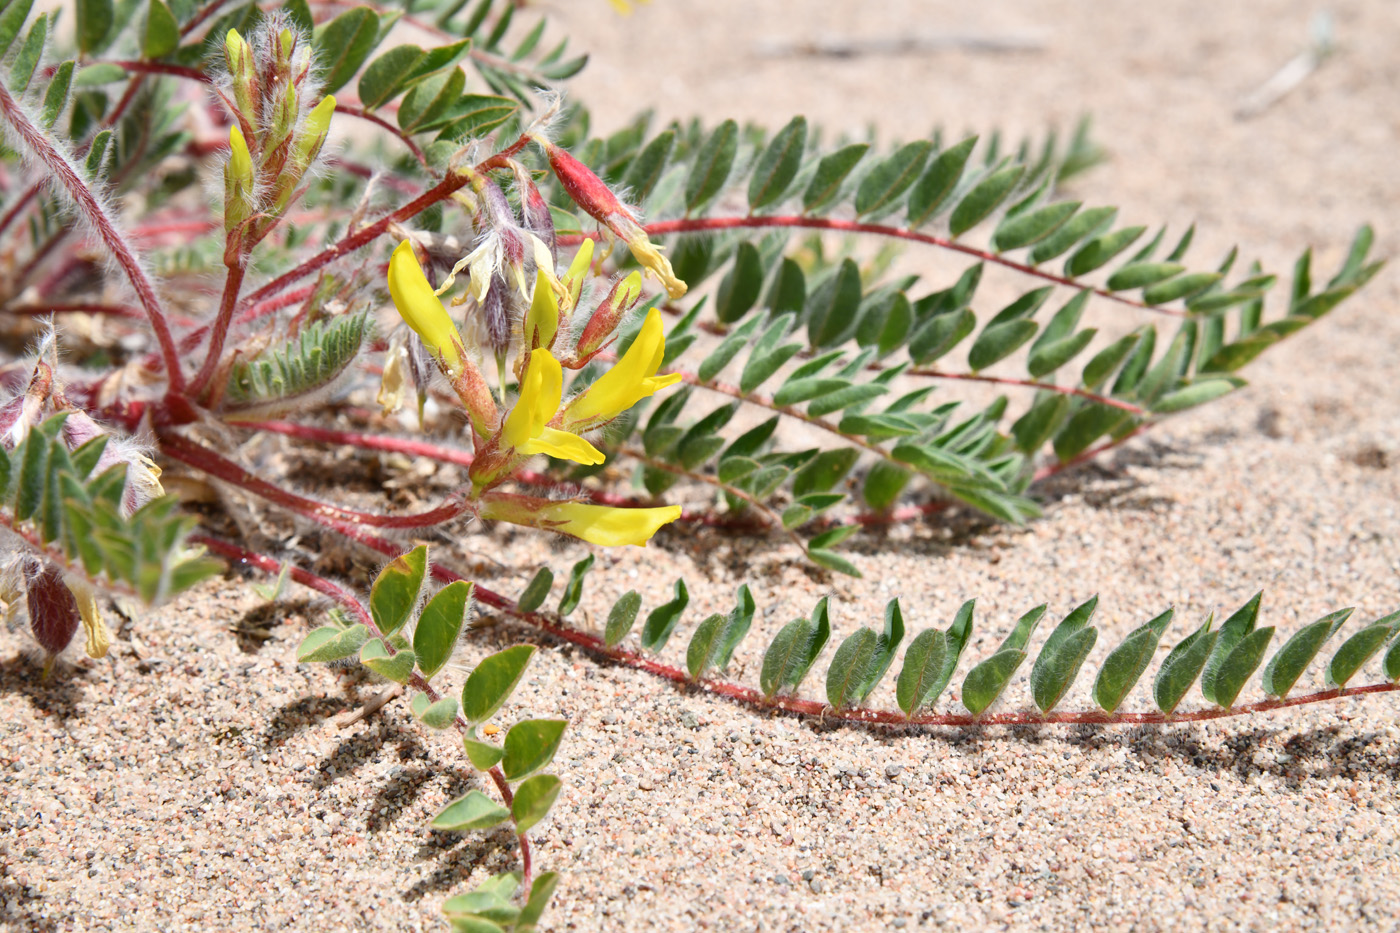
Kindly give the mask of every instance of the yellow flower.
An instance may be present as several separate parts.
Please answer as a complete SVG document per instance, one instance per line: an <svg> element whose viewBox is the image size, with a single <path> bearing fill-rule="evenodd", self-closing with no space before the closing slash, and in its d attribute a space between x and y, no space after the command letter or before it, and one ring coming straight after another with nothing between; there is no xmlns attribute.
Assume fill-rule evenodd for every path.
<svg viewBox="0 0 1400 933"><path fill-rule="evenodd" d="M65 582L74 597L86 635L85 650L89 657L99 659L106 656L111 642L111 636L102 619L97 605L96 594L92 587L84 581L74 576L67 576Z"/></svg>
<svg viewBox="0 0 1400 933"><path fill-rule="evenodd" d="M602 546L644 546L660 527L678 519L682 512L680 505L654 508L619 508L574 502L559 502L523 496L500 495L487 497L483 502L480 515L483 519L504 521L559 532Z"/></svg>
<svg viewBox="0 0 1400 933"><path fill-rule="evenodd" d="M576 434L549 427L548 423L557 414L562 398L562 368L547 348L531 351L525 374L521 383L519 400L503 422L500 435L502 445L528 455L540 453L589 465L603 463L605 456L586 440Z"/></svg>
<svg viewBox="0 0 1400 933"><path fill-rule="evenodd" d="M463 368L461 353L464 343L458 331L440 300L434 293L423 272L410 242L405 240L393 251L388 268L388 286L391 297L401 317L417 333L429 350L437 356L451 375L455 377L461 373Z"/></svg>
<svg viewBox="0 0 1400 933"><path fill-rule="evenodd" d="M648 313L640 331L628 350L612 369L595 381L585 392L570 403L565 416L566 425L585 425L590 428L613 420L642 399L681 381L681 374L656 375L664 357L665 337L660 312L653 307Z"/></svg>

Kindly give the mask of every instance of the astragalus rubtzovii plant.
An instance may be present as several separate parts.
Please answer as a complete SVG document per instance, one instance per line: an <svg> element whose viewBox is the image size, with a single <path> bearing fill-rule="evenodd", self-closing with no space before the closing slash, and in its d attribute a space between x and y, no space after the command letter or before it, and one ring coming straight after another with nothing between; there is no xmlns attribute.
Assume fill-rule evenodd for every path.
<svg viewBox="0 0 1400 933"><path fill-rule="evenodd" d="M1086 133L1008 147L999 137L918 139L893 146L822 138L799 116L781 128L635 124L606 139L590 135L587 109L558 90L585 62L541 43L544 26L504 0L429 0L403 9L310 0L263 5L183 0L80 0L75 7L32 16L31 0L0 5L0 308L10 345L31 347L3 367L8 397L0 408L0 520L7 530L3 593L11 619L31 628L50 666L82 626L89 656L108 651L102 605L112 598L156 604L232 562L310 586L337 605L298 650L300 661L357 661L409 690L413 714L431 729L455 728L497 797L474 791L444 809L432 826L459 831L512 824L521 866L445 903L447 918L463 931L536 926L557 878L532 866L529 836L562 787L546 770L566 730L563 720L519 719L497 743L492 720L535 650L524 644L480 660L459 690L441 681L473 604L605 658L754 708L870 724L1157 723L1214 718L1397 688L1400 613L1360 625L1329 658L1327 691L1292 698L1289 691L1350 614L1341 609L1300 630L1269 657L1274 628L1259 626L1257 597L1220 625L1194 624L1155 672L1152 713L1119 711L1173 622L1170 610L1146 622L1109 653L1093 683L1094 711L1055 711L1096 641L1091 599L1052 628L1030 670L1032 708L988 713L1029 653L1045 605L1027 611L997 650L963 675L960 712L937 710L974 624L970 601L947 630L928 629L909 640L897 678L898 711L862 705L895 662L906 628L897 600L877 628L857 628L834 650L822 700L798 692L832 633L825 599L776 634L753 688L721 677L757 609L742 580L734 608L698 614L681 667L663 659L690 603L685 581L643 617L636 648L624 645L643 608L635 591L614 604L601 637L569 622L593 558L574 565L556 610L543 609L555 577L544 567L516 599L482 588L384 534L435 539L473 519L501 521L608 547L643 545L663 527L702 523L773 539L825 574L860 574L841 546L869 526L928 519L954 504L1015 524L1037 518L1036 484L1185 410L1232 393L1248 361L1321 318L1376 274L1365 227L1333 277L1316 281L1306 252L1287 286L1234 252L1208 267L1187 264L1192 234L1118 223L1117 210L1058 197L1059 183L1099 158ZM427 512L364 511L290 492L283 477L241 462L239 451L257 433L284 435L308 450L339 444L461 466L469 481ZM247 538L236 505L255 498L275 508L261 517L391 558L365 599ZM895 245L962 259L961 274L932 284L888 271ZM170 466L230 494L192 518L159 481ZM944 383L979 383L1007 393L972 413L931 392ZM1082 324L1096 302L1135 312L1141 326L1104 334ZM1030 288L1000 308L978 300L984 271ZM1385 679L1364 687L1347 686L1378 655ZM329 131L343 125L366 143L327 146ZM1260 664L1264 699L1237 702ZM1207 705L1176 711L1197 681Z"/></svg>

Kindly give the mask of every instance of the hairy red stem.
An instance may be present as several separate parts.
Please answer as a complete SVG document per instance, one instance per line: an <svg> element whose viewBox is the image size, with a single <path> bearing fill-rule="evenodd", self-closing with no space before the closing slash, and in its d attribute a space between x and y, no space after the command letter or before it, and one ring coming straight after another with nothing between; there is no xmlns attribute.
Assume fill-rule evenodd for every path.
<svg viewBox="0 0 1400 933"><path fill-rule="evenodd" d="M282 506L301 516L318 520L323 517L346 523L392 529L413 529L433 527L455 519L470 511L463 502L451 502L424 513L394 516L363 512L318 501L289 492L264 480L218 454L178 434L168 431L159 431L157 437L161 451L170 457Z"/></svg>

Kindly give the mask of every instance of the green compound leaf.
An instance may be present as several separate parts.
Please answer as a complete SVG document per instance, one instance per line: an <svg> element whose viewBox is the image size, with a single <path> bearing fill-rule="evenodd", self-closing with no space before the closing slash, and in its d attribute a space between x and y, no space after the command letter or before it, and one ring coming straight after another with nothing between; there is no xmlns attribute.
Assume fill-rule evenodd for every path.
<svg viewBox="0 0 1400 933"><path fill-rule="evenodd" d="M433 818L429 826L434 829L448 831L465 831L491 828L511 818L511 812L497 804L480 791L474 790L449 804Z"/></svg>
<svg viewBox="0 0 1400 933"><path fill-rule="evenodd" d="M722 189L728 178L738 151L739 128L735 120L726 120L712 132L700 149L693 164L685 185L685 200L687 211L693 211L711 199Z"/></svg>
<svg viewBox="0 0 1400 933"><path fill-rule="evenodd" d="M419 667L425 678L429 679L443 667L452 654L465 619L474 588L472 584L464 581L455 581L438 592L423 609L414 632L413 644Z"/></svg>
<svg viewBox="0 0 1400 933"><path fill-rule="evenodd" d="M902 667L896 683L896 696L899 707L908 717L930 703L929 695L941 676L946 663L948 651L948 639L944 632L934 629L923 631L913 639L906 651Z"/></svg>
<svg viewBox="0 0 1400 933"><path fill-rule="evenodd" d="M322 76L322 93L333 93L349 82L375 48L379 35L379 21L373 10L365 5L348 11L316 28L313 35L313 46Z"/></svg>
<svg viewBox="0 0 1400 933"><path fill-rule="evenodd" d="M1161 638L1174 616L1174 609L1169 609L1134 631L1117 647L1106 658L1095 683L1093 693L1095 701L1105 712L1112 714L1127 696L1151 662Z"/></svg>
<svg viewBox="0 0 1400 933"><path fill-rule="evenodd" d="M1328 665L1326 680L1328 686L1344 688L1366 662L1370 660L1393 634L1400 623L1400 613L1396 613L1369 625L1354 634L1341 645Z"/></svg>
<svg viewBox="0 0 1400 933"><path fill-rule="evenodd" d="M406 644L395 644L395 650L392 655L382 639L375 638L365 643L360 652L360 662L373 671L391 681L402 684L408 681L414 670L416 659L413 652ZM395 641L401 642L402 638Z"/></svg>
<svg viewBox="0 0 1400 933"><path fill-rule="evenodd" d="M487 657L472 671L462 689L462 708L464 716L473 727L487 721L506 701L517 685L536 649L533 645L517 645Z"/></svg>
<svg viewBox="0 0 1400 933"><path fill-rule="evenodd" d="M392 634L403 627L417 603L427 568L427 547L422 545L408 553L397 557L386 566L376 579L371 589L370 606L371 614L380 631L387 635Z"/></svg>
<svg viewBox="0 0 1400 933"><path fill-rule="evenodd" d="M322 626L307 635L298 648L296 657L299 662L330 662L356 656L369 638L369 630L364 624L357 624L345 630L337 626Z"/></svg>
<svg viewBox="0 0 1400 933"><path fill-rule="evenodd" d="M611 609L606 623L604 640L609 647L617 645L631 630L641 606L641 596L635 591L629 591L618 599Z"/></svg>
<svg viewBox="0 0 1400 933"><path fill-rule="evenodd" d="M414 696L410 703L411 711L415 717L431 728L438 729L445 729L453 726L458 710L458 704L455 698L442 698L434 702L426 694L420 693Z"/></svg>
<svg viewBox="0 0 1400 933"><path fill-rule="evenodd" d="M513 726L506 735L502 763L503 773L510 782L521 780L542 770L553 760L567 725L566 720L525 720Z"/></svg>
<svg viewBox="0 0 1400 933"><path fill-rule="evenodd" d="M782 199L795 177L800 166L807 139L807 123L805 117L798 115L775 135L758 159L749 183L748 198L751 212L755 212Z"/></svg>
<svg viewBox="0 0 1400 933"><path fill-rule="evenodd" d="M1298 631L1274 654L1265 667L1260 681L1267 695L1280 699L1286 697L1326 642L1345 622L1353 612L1353 607L1333 612Z"/></svg>
<svg viewBox="0 0 1400 933"><path fill-rule="evenodd" d="M823 597L814 608L810 619L798 618L787 624L774 639L765 653L760 676L760 686L765 696L770 698L785 687L797 690L829 640L830 630L827 598Z"/></svg>
<svg viewBox="0 0 1400 933"><path fill-rule="evenodd" d="M582 559L574 564L557 609L559 616L566 617L574 611L581 601L585 576L593 566L596 557L590 553Z"/></svg>
<svg viewBox="0 0 1400 933"><path fill-rule="evenodd" d="M651 611L644 624L641 635L641 646L645 651L659 652L663 649L674 631L688 604L689 598L688 590L683 579L675 580L673 600Z"/></svg>
<svg viewBox="0 0 1400 933"><path fill-rule="evenodd" d="M1214 618L1209 616L1203 625L1171 650L1159 669L1154 681L1154 699L1160 711L1165 715L1171 715L1200 675L1216 643L1219 633L1210 629Z"/></svg>
<svg viewBox="0 0 1400 933"><path fill-rule="evenodd" d="M547 567L542 565L528 584L517 601L518 608L523 612L533 612L539 609L548 596L554 580L554 573Z"/></svg>
<svg viewBox="0 0 1400 933"><path fill-rule="evenodd" d="M1042 712L1048 712L1058 704L1077 676L1088 653L1096 642L1097 631L1087 626L1097 608L1098 597L1095 596L1070 612L1052 632L1033 665L1030 680L1033 699Z"/></svg>
<svg viewBox="0 0 1400 933"><path fill-rule="evenodd" d="M518 833L524 833L538 823L546 816L562 789L562 783L557 776L541 774L528 778L516 789L511 811Z"/></svg>

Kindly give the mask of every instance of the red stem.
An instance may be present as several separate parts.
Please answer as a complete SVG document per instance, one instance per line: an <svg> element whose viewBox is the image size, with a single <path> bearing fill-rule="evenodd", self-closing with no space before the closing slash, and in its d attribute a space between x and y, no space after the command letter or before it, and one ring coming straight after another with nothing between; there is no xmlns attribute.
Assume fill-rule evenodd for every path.
<svg viewBox="0 0 1400 933"><path fill-rule="evenodd" d="M319 520L323 517L346 523L392 529L413 529L433 527L455 519L469 511L465 503L451 502L424 513L394 516L362 512L299 496L267 482L220 455L173 432L161 431L157 435L161 451L170 457L284 507L304 517Z"/></svg>
<svg viewBox="0 0 1400 933"><path fill-rule="evenodd" d="M208 385L218 367L246 271L246 264L240 247L238 256L228 268L218 314L214 323L208 349L202 366L190 387L191 395L198 398Z"/></svg>
<svg viewBox="0 0 1400 933"><path fill-rule="evenodd" d="M1266 700L1226 709L1216 708L1165 715L1158 713L1105 713L1098 710L1048 713L1030 712L997 713L980 716L951 713L930 713L908 716L897 710L837 709L819 701L784 696L766 697L755 688L717 679L692 680L686 671L626 649L609 646L598 636L578 631L543 613L521 611L515 601L476 584L475 599L549 635L578 646L592 654L682 685L694 684L706 692L763 711L776 710L828 721L899 726L908 725L975 727L994 725L1043 725L1066 724L1145 725L1216 720L1327 701L1342 697L1386 693L1400 690L1400 683L1383 683L1342 690L1333 689L1281 700ZM382 554L395 557L402 549L395 544L359 528L318 520L324 525ZM466 578L434 562L429 569L434 578L449 583Z"/></svg>
<svg viewBox="0 0 1400 933"><path fill-rule="evenodd" d="M1077 289L1086 288L1083 283L1030 265L1012 260L1001 254L973 247L952 239L900 228L841 219L789 215L785 216L745 216L689 218L653 222L642 226L649 235L714 232L720 230L766 228L801 228L877 235L931 245L967 255L1047 281ZM1100 287L1091 287L1092 293L1116 302L1156 313L1187 318L1187 312L1148 305ZM560 245L575 243L594 234L559 236Z"/></svg>
<svg viewBox="0 0 1400 933"><path fill-rule="evenodd" d="M174 342L164 313L156 296L154 286L146 275L113 218L74 168L71 162L53 146L45 133L35 126L7 89L0 83L0 112L11 125L25 146L31 150L48 171L65 189L81 213L97 232L130 282L158 340L167 371L171 391L178 394L184 391L184 380Z"/></svg>
<svg viewBox="0 0 1400 933"><path fill-rule="evenodd" d="M357 230L244 298L244 305L261 301L281 291L294 282L307 276L331 262L368 244L388 230L390 226L404 222L451 195L469 183L473 173L450 173L439 182L409 203L386 215L374 223ZM523 135L510 145L477 165L473 171L478 174L505 165L507 160L526 146L530 139Z"/></svg>
<svg viewBox="0 0 1400 933"><path fill-rule="evenodd" d="M414 157L425 170L432 174L432 170L423 152L413 141L410 137L393 124L359 106L337 103L335 108L336 112L342 113L362 119L378 126L394 136L407 147Z"/></svg>

